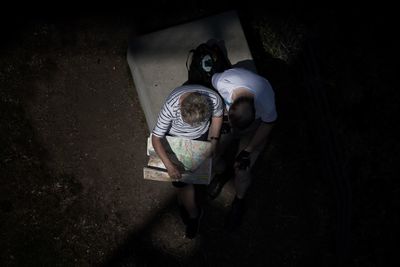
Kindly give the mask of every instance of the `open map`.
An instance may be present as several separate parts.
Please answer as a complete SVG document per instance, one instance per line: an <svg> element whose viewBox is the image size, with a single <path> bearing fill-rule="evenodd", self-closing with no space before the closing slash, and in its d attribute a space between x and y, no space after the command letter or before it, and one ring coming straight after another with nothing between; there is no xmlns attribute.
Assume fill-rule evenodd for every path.
<svg viewBox="0 0 400 267"><path fill-rule="evenodd" d="M199 141L182 138L168 136L163 139L163 144L170 159L180 170L182 174L182 179L178 180L181 181L196 184L206 184L210 183L212 162L209 156L211 148L211 143L204 141ZM147 154L149 157L148 165L144 169L144 178L146 179L162 181L172 181L169 176L163 163L156 153L152 145L151 136L147 139Z"/></svg>

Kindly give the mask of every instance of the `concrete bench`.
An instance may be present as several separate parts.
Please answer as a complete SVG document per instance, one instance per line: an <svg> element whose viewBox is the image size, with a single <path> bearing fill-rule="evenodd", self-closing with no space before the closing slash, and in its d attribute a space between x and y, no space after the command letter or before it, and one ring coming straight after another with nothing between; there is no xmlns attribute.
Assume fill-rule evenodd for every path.
<svg viewBox="0 0 400 267"><path fill-rule="evenodd" d="M175 88L183 84L187 79L188 75L186 65L186 61L190 50L195 48L201 43L206 42L211 39L222 41L226 49L228 57L233 65L242 62L246 62L248 68L255 70L254 64L252 64L252 57L239 19L235 11L230 11L217 15L211 16L206 18L176 26L134 38L130 41L127 55L127 59L142 108L144 112L149 131L151 132L156 123L159 112L168 94Z"/></svg>

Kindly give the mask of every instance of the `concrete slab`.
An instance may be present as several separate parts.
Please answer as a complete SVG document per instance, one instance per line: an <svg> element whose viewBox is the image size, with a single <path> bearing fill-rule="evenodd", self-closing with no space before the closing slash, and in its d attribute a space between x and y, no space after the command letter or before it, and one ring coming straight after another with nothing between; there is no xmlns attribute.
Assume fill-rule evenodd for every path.
<svg viewBox="0 0 400 267"><path fill-rule="evenodd" d="M168 94L175 88L183 84L187 79L186 61L190 50L195 48L201 43L214 39L223 43L226 49L228 57L232 64L245 63L250 68L255 69L250 51L241 25L238 17L236 11L230 11L224 13L169 28L134 38L130 41L127 55L127 59L132 75L142 108L144 112L149 130L151 132L157 120L158 114Z"/></svg>

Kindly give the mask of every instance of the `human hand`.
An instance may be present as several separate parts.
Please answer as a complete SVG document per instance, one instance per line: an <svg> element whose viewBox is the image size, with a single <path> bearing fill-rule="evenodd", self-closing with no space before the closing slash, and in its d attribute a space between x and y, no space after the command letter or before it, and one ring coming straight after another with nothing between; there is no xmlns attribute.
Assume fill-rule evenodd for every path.
<svg viewBox="0 0 400 267"><path fill-rule="evenodd" d="M179 179L178 180L182 178L182 176L180 172L177 167L173 164L172 163L168 166L166 166L168 174L169 175L171 179L175 180Z"/></svg>
<svg viewBox="0 0 400 267"><path fill-rule="evenodd" d="M251 162L250 159L250 152L243 150L237 155L237 156L235 159L235 164L234 166L240 170L245 170L248 168L249 168Z"/></svg>

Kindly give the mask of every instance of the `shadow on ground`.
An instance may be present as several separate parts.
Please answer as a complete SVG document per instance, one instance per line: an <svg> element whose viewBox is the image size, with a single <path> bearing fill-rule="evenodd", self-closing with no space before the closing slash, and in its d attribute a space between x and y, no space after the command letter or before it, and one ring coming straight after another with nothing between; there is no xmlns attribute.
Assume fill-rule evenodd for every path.
<svg viewBox="0 0 400 267"><path fill-rule="evenodd" d="M206 3L191 2L180 10L162 2L158 3L166 12L151 12L146 8L138 10L135 16L119 11L111 15L106 12L56 16L40 14L23 17L14 16L4 25L7 38L2 44L0 63L1 103L0 160L1 168L0 209L1 243L0 263L6 266L44 265L119 266L335 266L341 263L353 266L389 266L395 262L394 251L388 244L396 240L390 231L396 227L400 217L392 212L399 209L398 184L394 180L397 145L394 126L399 94L391 91L394 74L388 53L379 53L387 35L381 30L390 28L381 20L367 20L367 14L315 7L310 9L290 3L296 12L275 4L267 14L245 4L237 7L258 71L270 80L276 92L279 119L268 147L262 155L255 169L255 179L247 198L248 209L243 227L236 233L227 233L223 228L223 219L228 208L229 194L213 201L202 200L205 210L200 236L192 242L183 238L183 227L176 209L173 189L169 184L142 180L142 168L146 162L145 145L148 132L125 58L128 38L131 33L141 34L225 10L225 2L211 8ZM295 40L305 40L313 49L313 53L298 53ZM337 178L344 179L351 190L343 200ZM361 23L349 23L355 15ZM346 251L339 249L343 243ZM311 58L316 62L308 65Z"/></svg>

